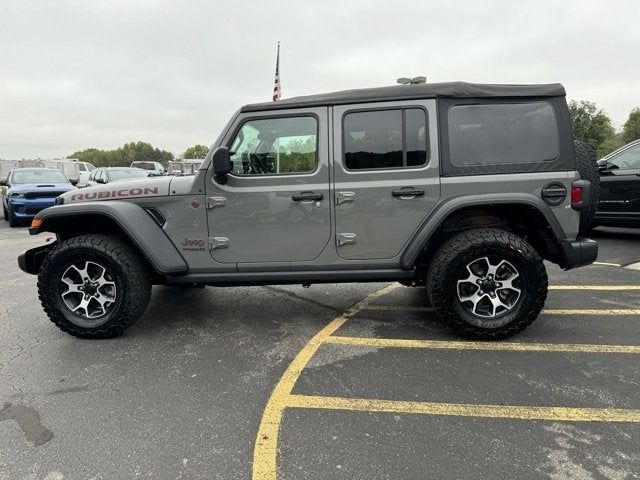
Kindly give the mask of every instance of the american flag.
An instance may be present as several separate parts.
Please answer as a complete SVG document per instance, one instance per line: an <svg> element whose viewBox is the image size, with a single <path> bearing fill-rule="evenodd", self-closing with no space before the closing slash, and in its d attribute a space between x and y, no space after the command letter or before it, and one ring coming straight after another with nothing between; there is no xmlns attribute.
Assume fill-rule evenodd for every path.
<svg viewBox="0 0 640 480"><path fill-rule="evenodd" d="M279 60L280 44L278 41L277 54L275 76L273 92L273 96L272 97L273 101L278 101L281 97L281 87L279 69Z"/></svg>

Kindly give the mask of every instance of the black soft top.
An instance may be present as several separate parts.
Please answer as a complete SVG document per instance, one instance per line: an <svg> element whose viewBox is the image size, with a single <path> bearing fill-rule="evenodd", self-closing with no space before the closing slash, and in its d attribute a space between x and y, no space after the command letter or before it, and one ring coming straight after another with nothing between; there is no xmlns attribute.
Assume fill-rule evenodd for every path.
<svg viewBox="0 0 640 480"><path fill-rule="evenodd" d="M348 90L322 94L296 97L273 102L269 102L246 105L240 109L243 112L330 105L336 105L354 103L392 101L431 98L483 98L498 97L502 98L535 97L564 97L566 93L564 87L560 83L551 84L523 85L491 84L478 84L462 82L448 82L444 83L432 83L401 85Z"/></svg>

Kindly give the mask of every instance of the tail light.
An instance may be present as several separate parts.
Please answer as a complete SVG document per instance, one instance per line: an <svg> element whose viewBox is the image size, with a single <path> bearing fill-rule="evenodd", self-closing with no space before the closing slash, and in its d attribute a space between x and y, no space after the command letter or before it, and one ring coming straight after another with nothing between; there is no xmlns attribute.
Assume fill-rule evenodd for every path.
<svg viewBox="0 0 640 480"><path fill-rule="evenodd" d="M591 200L590 195L591 185L589 181L585 180L576 180L572 182L571 195L571 207L575 210L582 210L588 208Z"/></svg>
<svg viewBox="0 0 640 480"><path fill-rule="evenodd" d="M573 186L571 190L571 204L574 205L579 204L583 201L582 200L583 187L579 186Z"/></svg>

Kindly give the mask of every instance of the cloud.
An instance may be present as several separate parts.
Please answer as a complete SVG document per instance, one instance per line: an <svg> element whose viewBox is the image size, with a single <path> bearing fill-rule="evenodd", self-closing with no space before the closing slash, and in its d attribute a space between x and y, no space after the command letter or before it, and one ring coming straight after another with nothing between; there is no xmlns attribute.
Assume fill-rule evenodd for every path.
<svg viewBox="0 0 640 480"><path fill-rule="evenodd" d="M619 128L632 108L640 104L636 50L640 42L640 29L635 27L640 9L637 0L619 1L606 9L599 1L405 1L246 1L242 2L200 1L32 1L0 3L0 44L0 158L44 157L63 156L86 147L113 148L133 139L146 141L178 154L194 143L212 144L229 117L241 104L269 100L272 88L276 41L282 41L281 75L284 97L343 89L393 84L398 76L426 75L429 81L461 80L494 83L530 83L563 82L571 99L590 99L606 110Z"/></svg>

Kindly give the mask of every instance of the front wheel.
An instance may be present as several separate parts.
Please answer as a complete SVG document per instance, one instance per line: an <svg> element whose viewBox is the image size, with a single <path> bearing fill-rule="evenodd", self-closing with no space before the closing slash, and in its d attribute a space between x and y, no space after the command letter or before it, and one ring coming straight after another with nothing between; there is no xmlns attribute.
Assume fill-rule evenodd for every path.
<svg viewBox="0 0 640 480"><path fill-rule="evenodd" d="M460 335L478 339L496 339L509 337L524 329L536 319L543 307L546 299L548 283L546 271L542 259L528 243L516 235L506 231L495 229L477 229L458 234L443 244L435 254L427 274L427 289L432 304L440 316Z"/></svg>
<svg viewBox="0 0 640 480"><path fill-rule="evenodd" d="M42 265L38 279L39 296L43 307L52 322L65 332L80 338L108 338L118 336L142 316L147 306L151 291L150 275L139 254L126 242L118 238L106 235L82 235L64 241L47 256Z"/></svg>
<svg viewBox="0 0 640 480"><path fill-rule="evenodd" d="M16 227L20 225L19 221L16 217L11 208L11 206L9 206L5 213L5 219L8 220L10 228L11 227Z"/></svg>

